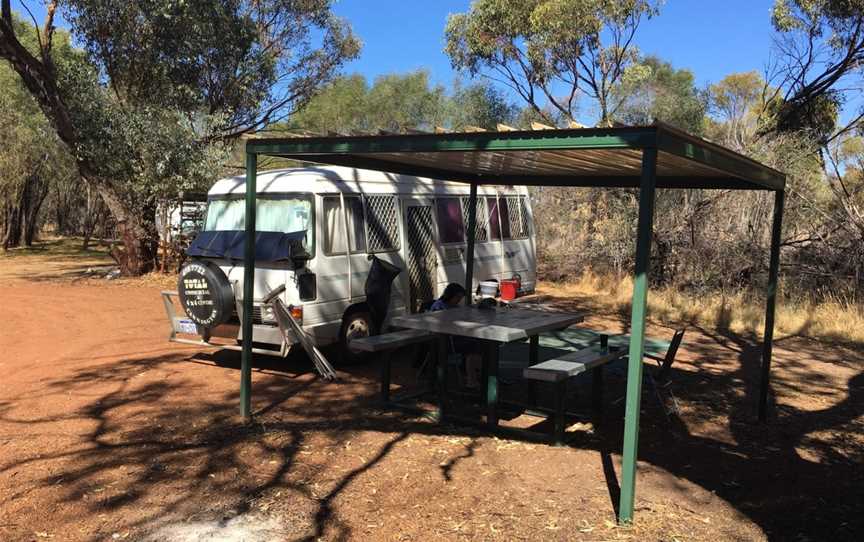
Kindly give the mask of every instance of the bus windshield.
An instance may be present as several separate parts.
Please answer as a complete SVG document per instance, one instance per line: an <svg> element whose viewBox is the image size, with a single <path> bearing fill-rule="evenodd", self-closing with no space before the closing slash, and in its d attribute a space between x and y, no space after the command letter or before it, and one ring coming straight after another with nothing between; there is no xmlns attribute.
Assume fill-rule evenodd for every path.
<svg viewBox="0 0 864 542"><path fill-rule="evenodd" d="M302 196L290 196L274 197L258 196L256 207L256 231L288 233L302 231L307 231L307 241L311 246L312 238L312 203L311 198ZM245 229L245 200L241 197L222 199L209 199L204 230L211 231L220 231L241 230Z"/></svg>

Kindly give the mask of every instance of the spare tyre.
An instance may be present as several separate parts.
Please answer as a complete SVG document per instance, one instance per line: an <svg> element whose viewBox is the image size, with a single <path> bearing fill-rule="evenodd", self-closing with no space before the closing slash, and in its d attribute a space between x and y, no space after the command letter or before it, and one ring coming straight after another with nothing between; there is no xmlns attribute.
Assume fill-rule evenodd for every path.
<svg viewBox="0 0 864 542"><path fill-rule="evenodd" d="M181 304L188 318L200 326L211 328L226 322L232 316L234 309L234 294L227 277L219 267L209 262L197 260L193 260L182 267L179 274L178 285L178 291Z"/></svg>

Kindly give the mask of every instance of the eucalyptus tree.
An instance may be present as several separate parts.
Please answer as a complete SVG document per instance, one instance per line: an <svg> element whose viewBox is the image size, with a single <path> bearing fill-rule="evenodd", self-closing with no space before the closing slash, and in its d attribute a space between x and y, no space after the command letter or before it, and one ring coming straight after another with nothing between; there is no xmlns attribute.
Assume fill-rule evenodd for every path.
<svg viewBox="0 0 864 542"><path fill-rule="evenodd" d="M838 115L844 104L859 103L864 90L864 0L775 0L772 15L773 24L778 34L767 79L774 87L770 101L777 105L774 122L764 127L761 133L806 131L821 144L825 145L843 135L861 129L864 118L864 107L850 115L842 125L837 125Z"/></svg>
<svg viewBox="0 0 864 542"><path fill-rule="evenodd" d="M448 126L454 130L460 130L471 127L493 130L497 129L498 124L512 125L516 122L519 112L518 108L512 104L506 95L488 81L481 81L465 84L458 80L454 84L448 103Z"/></svg>
<svg viewBox="0 0 864 542"><path fill-rule="evenodd" d="M400 74L387 74L377 77L370 86L365 77L358 74L337 78L279 128L308 130L319 133L339 133L388 131L401 132L442 127L458 130L473 126L488 129L495 129L497 124L512 122L515 117L515 108L503 93L487 82L477 82L466 85L457 81L449 94L443 86L432 82L426 70L417 71Z"/></svg>
<svg viewBox="0 0 864 542"><path fill-rule="evenodd" d="M123 244L112 252L125 273L138 274L151 268L155 259L155 237L152 224L155 199L179 184L200 181L219 159L220 145L291 114L334 76L342 64L359 53L359 43L347 24L333 15L330 0L295 2L279 0L211 0L123 2L108 0L72 0L47 2L45 22L26 31L37 37L36 46L28 48L13 18L8 0L0 3L0 57L8 61L72 154L81 177L95 189L110 211ZM72 47L53 22L59 8L71 27L72 39L83 47L82 61L69 62L57 56L58 47Z"/></svg>
<svg viewBox="0 0 864 542"><path fill-rule="evenodd" d="M610 125L623 101L613 93L628 68L636 62L639 54L633 40L642 21L657 14L659 2L648 0L475 0L467 12L450 15L445 30L446 45L445 50L455 68L466 71L472 76L483 75L508 87L549 123L553 122L543 107L545 102L567 120L575 121L579 100L584 97L595 100L598 110L598 125Z"/></svg>
<svg viewBox="0 0 864 542"><path fill-rule="evenodd" d="M669 63L655 56L650 55L639 59L637 63L630 67L613 93L622 102L615 119L630 125L644 125L659 120L693 134L701 135L704 129L705 117L708 107L708 93L696 88L694 73L687 69L677 69Z"/></svg>

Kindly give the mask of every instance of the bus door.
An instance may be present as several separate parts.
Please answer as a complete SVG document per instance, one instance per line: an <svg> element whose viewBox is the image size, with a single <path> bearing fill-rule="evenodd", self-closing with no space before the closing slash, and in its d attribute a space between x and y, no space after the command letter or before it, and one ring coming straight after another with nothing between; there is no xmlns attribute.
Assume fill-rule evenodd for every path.
<svg viewBox="0 0 864 542"><path fill-rule="evenodd" d="M410 199L403 202L406 239L406 261L408 285L408 311L412 313L418 312L423 304L432 301L436 295L436 282L438 259L438 254L436 248L436 232L433 205L432 199Z"/></svg>

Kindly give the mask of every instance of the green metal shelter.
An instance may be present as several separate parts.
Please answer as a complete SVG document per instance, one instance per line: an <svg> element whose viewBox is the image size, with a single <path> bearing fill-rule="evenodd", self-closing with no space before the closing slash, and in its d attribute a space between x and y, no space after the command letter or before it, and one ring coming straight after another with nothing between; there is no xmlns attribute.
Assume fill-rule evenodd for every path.
<svg viewBox="0 0 864 542"><path fill-rule="evenodd" d="M633 521L650 250L656 189L710 189L774 191L775 196L758 410L760 422L766 419L785 183L784 174L730 150L657 122L652 126L520 131L250 139L246 145L246 239L254 238L257 158L263 155L470 183L469 211L466 259L466 286L471 287L473 275L477 185L518 185L626 188L639 188L638 222L627 383L619 521ZM252 336L254 243L245 244L243 337ZM243 341L241 375L241 415L250 417L252 341Z"/></svg>

